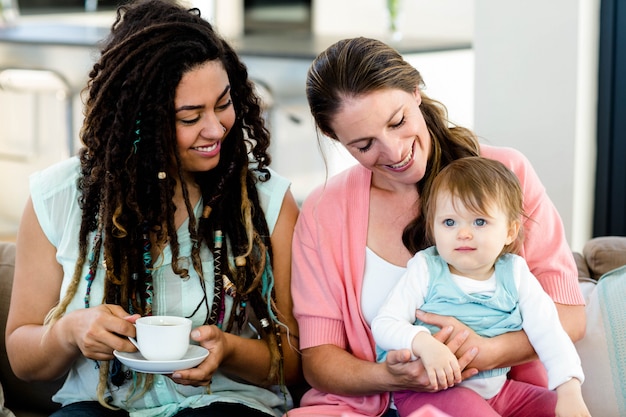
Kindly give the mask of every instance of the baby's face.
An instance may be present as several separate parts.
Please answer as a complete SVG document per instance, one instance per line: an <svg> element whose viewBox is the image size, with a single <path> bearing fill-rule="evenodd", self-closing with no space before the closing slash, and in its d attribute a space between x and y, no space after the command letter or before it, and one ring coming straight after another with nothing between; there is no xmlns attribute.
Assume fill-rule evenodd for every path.
<svg viewBox="0 0 626 417"><path fill-rule="evenodd" d="M437 196L433 229L437 250L448 264L452 273L479 280L487 280L493 272L493 267L504 246L510 244L516 238L517 232L502 209L493 203L489 208L488 213L477 213L473 210L469 210L461 200L446 191Z"/></svg>

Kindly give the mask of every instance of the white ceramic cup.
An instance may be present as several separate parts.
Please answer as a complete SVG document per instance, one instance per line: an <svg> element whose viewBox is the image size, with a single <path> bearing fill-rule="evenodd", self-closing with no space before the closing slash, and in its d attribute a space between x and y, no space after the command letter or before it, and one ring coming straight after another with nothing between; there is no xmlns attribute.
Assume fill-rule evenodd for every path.
<svg viewBox="0 0 626 417"><path fill-rule="evenodd" d="M133 342L140 352L147 360L154 361L173 361L182 359L188 350L190 342L190 336L192 321L187 318L175 316L147 316L137 319L135 323L136 329L136 339L128 338Z"/></svg>

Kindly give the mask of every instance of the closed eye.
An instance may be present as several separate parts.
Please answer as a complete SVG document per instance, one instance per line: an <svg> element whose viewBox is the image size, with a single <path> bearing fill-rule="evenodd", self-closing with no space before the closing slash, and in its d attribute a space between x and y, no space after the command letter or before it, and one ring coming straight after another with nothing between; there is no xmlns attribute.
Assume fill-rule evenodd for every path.
<svg viewBox="0 0 626 417"><path fill-rule="evenodd" d="M231 106L232 104L232 99L229 98L226 103L223 104L216 107L217 112L218 111L222 111L225 110Z"/></svg>
<svg viewBox="0 0 626 417"><path fill-rule="evenodd" d="M179 119L179 122L183 124L184 125L192 125L198 122L200 118L199 116L193 119Z"/></svg>
<svg viewBox="0 0 626 417"><path fill-rule="evenodd" d="M405 124L406 120L404 116L402 116L401 120L397 123L390 126L395 129L396 129L400 127Z"/></svg>
<svg viewBox="0 0 626 417"><path fill-rule="evenodd" d="M369 139L364 147L357 147L357 150L362 153L367 152L371 147L373 143L373 139Z"/></svg>

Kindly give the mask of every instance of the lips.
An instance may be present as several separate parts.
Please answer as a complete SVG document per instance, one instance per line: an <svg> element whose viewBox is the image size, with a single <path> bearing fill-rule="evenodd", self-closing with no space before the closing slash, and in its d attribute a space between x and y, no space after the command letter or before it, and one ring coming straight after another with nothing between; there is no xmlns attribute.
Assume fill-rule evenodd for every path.
<svg viewBox="0 0 626 417"><path fill-rule="evenodd" d="M413 159L414 152L413 149L414 144L410 149L410 151L404 159L398 163L391 165L386 165L389 169L399 171L401 171L407 168Z"/></svg>
<svg viewBox="0 0 626 417"><path fill-rule="evenodd" d="M217 141L213 143L208 145L193 147L190 149L206 157L212 157L218 154L219 154L221 146L220 145L220 141Z"/></svg>
<svg viewBox="0 0 626 417"><path fill-rule="evenodd" d="M214 151L218 144L218 142L217 142L212 145L197 147L191 148L193 149L200 152L209 152Z"/></svg>

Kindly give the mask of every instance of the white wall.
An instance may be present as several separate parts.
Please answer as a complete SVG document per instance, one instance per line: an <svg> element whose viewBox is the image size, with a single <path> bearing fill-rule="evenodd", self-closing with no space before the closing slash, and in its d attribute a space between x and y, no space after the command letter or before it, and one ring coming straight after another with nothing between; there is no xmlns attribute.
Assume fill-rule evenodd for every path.
<svg viewBox="0 0 626 417"><path fill-rule="evenodd" d="M400 28L407 36L416 37L431 37L455 39L471 39L473 35L473 16L474 0L401 0L403 12L399 22ZM388 19L386 9L386 0L312 0L312 26L313 32L319 35L360 36L378 37L387 34Z"/></svg>
<svg viewBox="0 0 626 417"><path fill-rule="evenodd" d="M292 181L292 190L297 200L301 201L318 185L323 183L327 177L336 173L353 164L354 160L343 147L325 137L321 138L319 149L315 126L306 101L304 89L307 71L311 63L307 60L283 59L243 56L251 77L256 80L261 80L269 87L273 94L273 105L270 114L272 168ZM426 83L425 92L430 96L444 103L448 109L450 120L457 124L471 128L473 124L474 80L474 55L472 49L415 54L408 55L404 58L419 70Z"/></svg>
<svg viewBox="0 0 626 417"><path fill-rule="evenodd" d="M568 239L573 249L581 250L584 243L591 235L595 162L595 123L596 125L599 0L529 0L522 2L495 0L476 0L474 48L475 56L475 130L484 142L517 148L529 157L563 219Z"/></svg>

